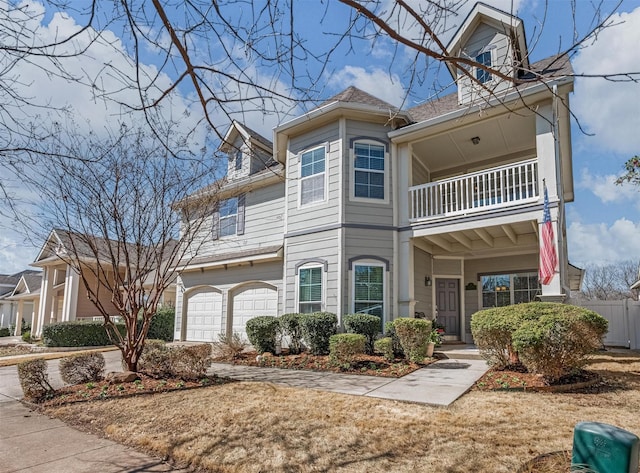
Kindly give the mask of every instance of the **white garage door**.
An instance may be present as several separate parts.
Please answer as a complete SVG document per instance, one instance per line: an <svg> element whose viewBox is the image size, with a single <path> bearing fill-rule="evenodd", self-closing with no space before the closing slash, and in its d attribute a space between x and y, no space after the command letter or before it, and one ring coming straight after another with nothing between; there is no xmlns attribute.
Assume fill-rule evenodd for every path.
<svg viewBox="0 0 640 473"><path fill-rule="evenodd" d="M187 304L186 329L186 341L218 341L218 335L222 330L222 297L220 293L212 290L203 290L189 296Z"/></svg>
<svg viewBox="0 0 640 473"><path fill-rule="evenodd" d="M245 326L248 319L259 316L277 316L277 290L266 287L261 287L249 286L234 296L233 301L233 331L242 334L246 339L246 334Z"/></svg>

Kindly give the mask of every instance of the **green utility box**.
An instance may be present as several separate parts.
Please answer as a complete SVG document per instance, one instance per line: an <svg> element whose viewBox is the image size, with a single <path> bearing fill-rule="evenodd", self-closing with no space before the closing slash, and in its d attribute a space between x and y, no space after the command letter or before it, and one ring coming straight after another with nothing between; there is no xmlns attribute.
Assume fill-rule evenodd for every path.
<svg viewBox="0 0 640 473"><path fill-rule="evenodd" d="M596 473L637 473L639 464L639 451L640 439L632 433L618 427L598 422L579 422L574 430L572 465L587 466Z"/></svg>

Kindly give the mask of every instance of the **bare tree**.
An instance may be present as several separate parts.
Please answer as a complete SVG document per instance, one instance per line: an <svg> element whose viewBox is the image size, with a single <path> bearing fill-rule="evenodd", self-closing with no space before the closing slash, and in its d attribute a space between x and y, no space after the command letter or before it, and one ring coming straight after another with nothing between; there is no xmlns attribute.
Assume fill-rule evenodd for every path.
<svg viewBox="0 0 640 473"><path fill-rule="evenodd" d="M616 183L617 185L621 185L625 183L629 183L633 185L640 186L640 156L636 155L627 161L624 166L626 172L621 176L617 178Z"/></svg>
<svg viewBox="0 0 640 473"><path fill-rule="evenodd" d="M187 150L171 155L152 134L123 126L107 139L74 135L72 131L64 132L47 160L22 161L14 168L34 191L32 227L40 237L53 228L62 245L57 255L78 273L86 288L88 297L103 317L105 326L114 344L118 347L129 370L136 371L151 319L156 312L164 290L175 282L176 271L198 251L194 238L208 220L203 217L216 203L216 185L210 185L203 191L196 191L215 178L217 162L225 162L213 157L194 156ZM126 330L124 336L116 329L114 316L122 317ZM174 149L182 147L176 141Z"/></svg>
<svg viewBox="0 0 640 473"><path fill-rule="evenodd" d="M587 299L598 300L618 300L628 298L637 298L637 291L630 290L631 285L636 281L640 268L640 261L632 261L630 260L614 264L599 266L587 266L581 296Z"/></svg>

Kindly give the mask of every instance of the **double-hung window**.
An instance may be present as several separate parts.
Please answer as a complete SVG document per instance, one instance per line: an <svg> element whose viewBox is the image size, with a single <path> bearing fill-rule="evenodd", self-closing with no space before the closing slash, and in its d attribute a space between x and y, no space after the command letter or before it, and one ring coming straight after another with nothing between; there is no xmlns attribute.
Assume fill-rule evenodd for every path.
<svg viewBox="0 0 640 473"><path fill-rule="evenodd" d="M220 202L219 211L219 235L222 237L236 234L238 211L238 197L234 197Z"/></svg>
<svg viewBox="0 0 640 473"><path fill-rule="evenodd" d="M475 59L478 64L491 68L492 64L491 55L491 51L488 51L478 54ZM486 70L476 66L476 79L481 83L485 83L491 80L492 76L490 72Z"/></svg>
<svg viewBox="0 0 640 473"><path fill-rule="evenodd" d="M537 273L519 273L515 274L509 274L487 275L481 276L482 300L482 307L486 308L493 307L499 307L513 304L530 302L535 300L536 296L540 293L540 287Z"/></svg>
<svg viewBox="0 0 640 473"><path fill-rule="evenodd" d="M298 287L299 313L307 313L320 312L322 309L322 298L323 268L319 266L315 267L301 268L299 271Z"/></svg>
<svg viewBox="0 0 640 473"><path fill-rule="evenodd" d="M325 147L323 146L309 151L302 153L301 157L300 178L300 205L304 205L325 200Z"/></svg>
<svg viewBox="0 0 640 473"><path fill-rule="evenodd" d="M354 312L375 315L381 318L381 328L384 315L384 278L385 268L381 265L375 265L357 264L353 266L354 276Z"/></svg>
<svg viewBox="0 0 640 473"><path fill-rule="evenodd" d="M355 162L354 167L354 196L357 197L375 199L385 199L385 194L384 184L385 178L385 147L380 145L365 143L356 143L354 147Z"/></svg>
<svg viewBox="0 0 640 473"><path fill-rule="evenodd" d="M243 158L243 154L242 151L238 150L235 154L235 170L238 171L242 169Z"/></svg>

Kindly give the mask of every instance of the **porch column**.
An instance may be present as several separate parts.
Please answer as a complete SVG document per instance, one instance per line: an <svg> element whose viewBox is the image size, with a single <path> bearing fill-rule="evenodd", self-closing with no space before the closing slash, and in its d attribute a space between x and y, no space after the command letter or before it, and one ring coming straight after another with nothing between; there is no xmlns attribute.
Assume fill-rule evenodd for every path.
<svg viewBox="0 0 640 473"><path fill-rule="evenodd" d="M24 302L21 298L18 303L18 306L16 314L16 320L15 327L14 336L20 336L22 332L22 320L24 309Z"/></svg>
<svg viewBox="0 0 640 473"><path fill-rule="evenodd" d="M38 321L39 303L39 299L35 299L33 303L33 310L31 316L31 333L33 334L37 332L38 328Z"/></svg>
<svg viewBox="0 0 640 473"><path fill-rule="evenodd" d="M550 209L551 217L551 221L554 233L554 243L558 257L558 264L550 284L546 285L541 285L542 289L542 294L539 296L541 301L548 302L564 302L566 295L563 291L562 284L563 276L561 273L564 269L561 256L561 237L559 233L558 216L558 208ZM539 229L540 253L542 250L542 222L538 222Z"/></svg>
<svg viewBox="0 0 640 473"><path fill-rule="evenodd" d="M44 325L49 323L51 313L53 293L52 289L54 284L54 269L46 266L43 271L43 279L41 289L40 304L38 310L38 319L36 336L41 337L42 333L42 329Z"/></svg>
<svg viewBox="0 0 640 473"><path fill-rule="evenodd" d="M401 232L399 246L398 263L396 269L398 273L398 303L399 313L393 315L396 317L413 317L415 313L414 269L414 249L413 242L409 235L409 232Z"/></svg>
<svg viewBox="0 0 640 473"><path fill-rule="evenodd" d="M76 319L77 306L79 282L80 276L71 266L67 265L64 290L62 316L62 321L72 321Z"/></svg>
<svg viewBox="0 0 640 473"><path fill-rule="evenodd" d="M539 106L536 117L536 151L538 162L538 182L540 201L542 201L543 191L542 179L545 179L548 191L549 201L554 202L558 201L558 162L557 149L554 135L552 103L549 100L549 104Z"/></svg>

